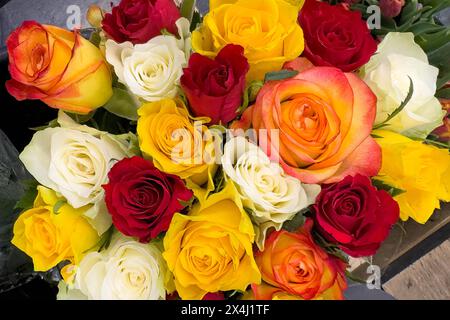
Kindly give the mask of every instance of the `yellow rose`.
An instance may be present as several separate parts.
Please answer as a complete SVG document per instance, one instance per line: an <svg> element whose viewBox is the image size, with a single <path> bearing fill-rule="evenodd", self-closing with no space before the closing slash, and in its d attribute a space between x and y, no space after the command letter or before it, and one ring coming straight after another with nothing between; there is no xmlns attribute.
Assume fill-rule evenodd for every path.
<svg viewBox="0 0 450 320"><path fill-rule="evenodd" d="M217 168L216 154L220 156L216 151L220 151L218 141L219 137L216 135L204 125L205 119L191 119L185 105L179 100L166 99L156 102L145 104L138 110L139 118L137 128L139 139L140 147L145 156L153 160L156 167L162 171L170 174L174 174L184 179L188 179L201 186L210 180Z"/></svg>
<svg viewBox="0 0 450 320"><path fill-rule="evenodd" d="M33 259L34 267L35 271L41 272L47 271L54 267L63 261L68 260L76 264L80 262L83 257L85 252L94 247L100 240L98 234L89 223L83 215L85 209L75 209L67 204L62 205L59 209L54 206L62 199L57 196L55 192L50 189L40 186L38 189L38 195L35 200L33 208L20 215L14 226L14 236L12 240L13 244ZM57 214L53 211L57 209Z"/></svg>
<svg viewBox="0 0 450 320"><path fill-rule="evenodd" d="M252 245L255 236L252 224L242 205L241 201L233 184L229 182L221 192L213 195L196 205L188 216L179 214L175 215L164 240L165 251L163 255L174 278L176 288L182 299L189 300L202 299L207 293L212 292L235 290L245 291L249 285L255 283L259 284L261 280L261 275L253 256Z"/></svg>
<svg viewBox="0 0 450 320"><path fill-rule="evenodd" d="M376 139L382 150L382 167L378 177L376 179L406 192L394 198L400 205L400 217L404 222L410 218L422 224L426 223L432 215L436 209L440 209L440 200L450 202L450 158L449 151L415 141L396 133L382 130L378 130L373 133L380 138Z"/></svg>
<svg viewBox="0 0 450 320"><path fill-rule="evenodd" d="M231 43L243 46L250 65L250 70L247 76L247 81L262 80L267 72L280 70L285 62L295 59L303 52L304 46L303 32L297 21L299 9L303 6L303 1L295 0L224 0L210 0L210 12L206 15L200 28L193 32L192 37L193 50L205 56L214 57L226 45Z"/></svg>

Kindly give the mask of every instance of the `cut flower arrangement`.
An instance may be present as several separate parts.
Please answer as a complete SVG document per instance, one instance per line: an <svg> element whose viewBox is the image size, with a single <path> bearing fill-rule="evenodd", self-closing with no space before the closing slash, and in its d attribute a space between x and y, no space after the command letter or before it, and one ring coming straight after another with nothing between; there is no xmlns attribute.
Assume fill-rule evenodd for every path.
<svg viewBox="0 0 450 320"><path fill-rule="evenodd" d="M398 220L426 223L443 202L450 202L450 187L448 55L450 31L435 18L435 13L450 6L449 1L396 1L210 0L210 11L202 17L195 9L195 1L151 0L123 0L113 8L90 7L87 16L94 30L88 40L78 30L70 31L28 20L11 33L7 42L11 79L6 82L7 91L18 100L34 99L59 110L58 118L37 130L28 146L20 153L20 159L34 179L23 199L17 205L22 211L14 226L12 243L31 258L36 272L59 274L59 299L127 299L158 300L245 299L272 300L343 299L347 284L349 259L374 256ZM379 28L369 28L368 6L378 5L382 14Z"/></svg>

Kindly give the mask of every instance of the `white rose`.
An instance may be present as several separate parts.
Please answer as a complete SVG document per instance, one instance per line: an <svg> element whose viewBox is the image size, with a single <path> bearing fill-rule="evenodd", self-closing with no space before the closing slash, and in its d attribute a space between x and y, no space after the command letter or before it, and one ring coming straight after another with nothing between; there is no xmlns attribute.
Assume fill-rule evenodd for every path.
<svg viewBox="0 0 450 320"><path fill-rule="evenodd" d="M106 209L104 202L104 192L102 185L107 183L108 173L116 161L132 155L131 145L137 140L134 135L116 136L85 126L79 125L63 112L60 112L58 120L61 127L50 128L37 132L30 143L20 155L20 159L28 170L40 184L52 189L67 199L68 203L75 208L79 208L90 205L86 212L87 216L93 220L91 222L100 234L107 230L111 224L111 218Z"/></svg>
<svg viewBox="0 0 450 320"><path fill-rule="evenodd" d="M192 52L192 44L191 37L192 37L190 29L190 24L189 20L183 17L176 21L176 25L178 30L179 39L177 39L178 47L185 53L186 61L189 61L190 56Z"/></svg>
<svg viewBox="0 0 450 320"><path fill-rule="evenodd" d="M299 212L314 203L321 190L320 186L303 184L297 179L286 174L278 163L271 162L268 156L257 146L251 143L242 137L235 137L225 144L222 160L223 168L227 178L235 183L243 201L244 206L251 210L256 228L257 245L263 251L267 230L273 228L280 230L284 222L292 219Z"/></svg>
<svg viewBox="0 0 450 320"><path fill-rule="evenodd" d="M401 105L408 95L410 84L409 76L414 84L414 93L411 100L399 115L389 122L387 129L415 138L424 138L436 128L441 125L444 115L441 104L435 96L437 79L439 71L436 67L430 65L427 56L420 46L414 42L414 35L410 33L402 33L390 32L379 45L377 52L362 70L363 78L376 95L378 99L377 115L376 124L380 124L387 119L388 115Z"/></svg>
<svg viewBox="0 0 450 320"><path fill-rule="evenodd" d="M111 245L108 249L99 253L95 252L89 253L81 262L76 272L74 288L69 289L69 293L62 293L58 296L62 299L79 299L84 295L85 299L94 300L164 300L166 296L165 282L168 270L162 256L161 249L155 244L145 244L139 243L132 239L127 238L120 234L116 234L113 238Z"/></svg>
<svg viewBox="0 0 450 320"><path fill-rule="evenodd" d="M180 81L183 72L183 68L187 63L185 53L180 47L181 45L174 36L158 36L143 44L138 44L134 46L131 42L126 42L119 44L112 40L106 41L106 59L114 68L116 74L120 82L126 86L133 94L142 99L149 102L157 101L167 98L174 98L178 93Z"/></svg>

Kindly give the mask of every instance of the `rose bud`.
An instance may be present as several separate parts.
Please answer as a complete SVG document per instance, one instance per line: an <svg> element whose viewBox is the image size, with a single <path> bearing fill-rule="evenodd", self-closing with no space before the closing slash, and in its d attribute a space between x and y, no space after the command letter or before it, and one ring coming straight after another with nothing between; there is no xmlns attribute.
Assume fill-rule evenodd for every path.
<svg viewBox="0 0 450 320"><path fill-rule="evenodd" d="M249 69L249 65L247 60L244 55L244 50L241 46L235 45L227 45L222 49L214 60L212 60L199 54L193 54L190 59L188 68L184 69L184 74L181 79L181 85L190 103L191 109L195 116L202 117L209 117L211 120L210 124L226 124L233 120L237 117L237 111L242 103L242 97L245 90L246 80L246 75Z"/></svg>
<svg viewBox="0 0 450 320"><path fill-rule="evenodd" d="M173 34L177 34L176 21L181 17L178 9L173 0L122 0L118 6L113 7L112 12L106 14L102 23L103 29L110 38L120 43L129 41L135 44L140 44L145 43L151 39L161 34L161 30L165 29Z"/></svg>
<svg viewBox="0 0 450 320"><path fill-rule="evenodd" d="M405 4L405 0L380 0L379 3L380 8L383 16L387 17L388 18L392 18L396 17L400 14L402 9Z"/></svg>

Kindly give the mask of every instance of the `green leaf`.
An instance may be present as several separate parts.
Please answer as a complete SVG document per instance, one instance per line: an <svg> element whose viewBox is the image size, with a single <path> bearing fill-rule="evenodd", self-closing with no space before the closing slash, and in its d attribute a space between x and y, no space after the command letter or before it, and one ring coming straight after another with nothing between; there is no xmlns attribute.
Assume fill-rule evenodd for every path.
<svg viewBox="0 0 450 320"><path fill-rule="evenodd" d="M179 200L180 205L184 206L183 207L183 212L186 208L189 212L192 207L196 199L193 195L191 199L187 201L183 201Z"/></svg>
<svg viewBox="0 0 450 320"><path fill-rule="evenodd" d="M194 0L184 0L180 8L181 16L189 20L190 23L191 21L192 23L194 14L196 1Z"/></svg>
<svg viewBox="0 0 450 320"><path fill-rule="evenodd" d="M443 88L438 91L437 92L436 96L439 98L444 99L450 99L450 88Z"/></svg>
<svg viewBox="0 0 450 320"><path fill-rule="evenodd" d="M384 137L375 134L371 134L371 137L375 139L381 139Z"/></svg>
<svg viewBox="0 0 450 320"><path fill-rule="evenodd" d="M35 199L36 199L38 193L37 188L40 184L35 180L24 180L26 181L22 181L24 188L25 189L24 194L20 200L16 203L15 209L20 209L24 211L33 208Z"/></svg>
<svg viewBox="0 0 450 320"><path fill-rule="evenodd" d="M97 31L91 33L91 35L89 41L97 47L99 47L102 40L101 35L100 37L100 32L97 28Z"/></svg>
<svg viewBox="0 0 450 320"><path fill-rule="evenodd" d="M90 113L85 115L83 115L67 112L65 113L68 115L76 122L80 124L84 124L90 121L94 116L96 112L96 110L95 110Z"/></svg>
<svg viewBox="0 0 450 320"><path fill-rule="evenodd" d="M436 32L442 30L442 26L437 25L433 23L427 22L420 22L411 26L408 30L410 32L414 33L415 36L418 36L424 33L431 33Z"/></svg>
<svg viewBox="0 0 450 320"><path fill-rule="evenodd" d="M137 111L138 107L138 103L132 94L131 94L126 90L118 88L113 88L113 95L109 101L108 101L104 107L106 110L120 117L130 120L134 121L138 119Z"/></svg>
<svg viewBox="0 0 450 320"><path fill-rule="evenodd" d="M403 7L402 12L400 18L400 24L404 24L411 20L420 13L420 8L418 11L418 1L416 0L411 0Z"/></svg>
<svg viewBox="0 0 450 320"><path fill-rule="evenodd" d="M58 200L55 204L53 208L53 213L56 215L58 215L61 208L66 204L67 204L66 200L62 199L60 200Z"/></svg>
<svg viewBox="0 0 450 320"><path fill-rule="evenodd" d="M414 85L412 79L408 76L410 83L409 91L407 96L405 99L397 109L391 114L388 117L385 121L378 125L374 126L374 130L379 129L388 126L390 121L398 115L407 105L410 101L413 95L414 91Z"/></svg>
<svg viewBox="0 0 450 320"><path fill-rule="evenodd" d="M266 83L269 81L274 81L287 79L295 76L300 72L293 70L288 70L284 69L280 71L270 72L266 73L264 82Z"/></svg>
<svg viewBox="0 0 450 320"><path fill-rule="evenodd" d="M224 189L226 181L225 176L225 174L222 167L220 167L217 171L217 172L213 180L214 180L214 185L215 189L214 190L211 194L213 194L218 193Z"/></svg>
<svg viewBox="0 0 450 320"><path fill-rule="evenodd" d="M103 249L107 250L111 242L111 239L115 229L113 225L102 235L101 234L100 240L92 247L83 252L83 254L86 254L94 250L96 250L100 253Z"/></svg>
<svg viewBox="0 0 450 320"><path fill-rule="evenodd" d="M439 137L436 137L432 135L430 135L427 139L423 140L424 143L430 145L443 149L445 149L450 150L450 141L445 142L439 141Z"/></svg>
<svg viewBox="0 0 450 320"><path fill-rule="evenodd" d="M102 242L99 248L98 252L102 251L103 250L107 250L109 247L111 243L112 237L114 233L115 227L114 229L114 225L113 225L102 235L101 240Z"/></svg>
<svg viewBox="0 0 450 320"><path fill-rule="evenodd" d="M379 180L373 178L372 183L378 190L382 190L386 191L393 197L395 197L405 193L406 191L389 185Z"/></svg>
<svg viewBox="0 0 450 320"><path fill-rule="evenodd" d="M55 128L59 126L57 119L55 119L51 121L46 125L32 128L28 128L31 130L34 131L41 131L50 128Z"/></svg>
<svg viewBox="0 0 450 320"><path fill-rule="evenodd" d="M225 301L226 300L240 300L240 299L243 295L245 293L238 290L233 290L231 291L224 292Z"/></svg>
<svg viewBox="0 0 450 320"><path fill-rule="evenodd" d="M264 85L262 81L254 81L250 83L245 90L243 97L243 101L241 106L237 111L238 115L240 115L247 109L250 104L251 103L255 101L259 92L263 86Z"/></svg>
<svg viewBox="0 0 450 320"><path fill-rule="evenodd" d="M306 213L309 212L309 208L306 208L298 213L294 218L290 220L285 222L283 225L283 229L289 232L294 232L304 225L306 219L305 216Z"/></svg>
<svg viewBox="0 0 450 320"><path fill-rule="evenodd" d="M440 70L440 75L439 73L437 84L437 88L440 89L444 87L450 80L450 70L448 71L444 70Z"/></svg>
<svg viewBox="0 0 450 320"><path fill-rule="evenodd" d="M160 35L169 36L173 36L175 35L170 32L165 28L164 28L162 29L161 29L160 33L162 34Z"/></svg>

